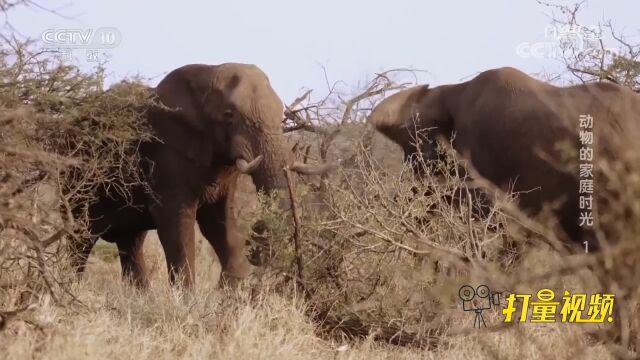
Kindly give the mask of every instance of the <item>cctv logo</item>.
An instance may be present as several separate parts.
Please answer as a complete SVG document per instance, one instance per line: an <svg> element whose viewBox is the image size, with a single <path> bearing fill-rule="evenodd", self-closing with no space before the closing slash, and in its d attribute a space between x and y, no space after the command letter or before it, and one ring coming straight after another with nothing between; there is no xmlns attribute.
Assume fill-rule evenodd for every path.
<svg viewBox="0 0 640 360"><path fill-rule="evenodd" d="M44 31L41 36L41 39L47 47L62 48L72 48L109 49L117 47L122 40L122 35L117 28L109 27L103 27L94 30L92 29L49 29Z"/></svg>
<svg viewBox="0 0 640 360"><path fill-rule="evenodd" d="M464 285L459 290L459 298L461 299L463 311L474 311L475 315L473 328L483 326L486 328L486 324L483 318L482 312L485 310L490 310L492 307L499 308L500 304L500 293L492 292L487 285L480 285L475 289L469 285Z"/></svg>

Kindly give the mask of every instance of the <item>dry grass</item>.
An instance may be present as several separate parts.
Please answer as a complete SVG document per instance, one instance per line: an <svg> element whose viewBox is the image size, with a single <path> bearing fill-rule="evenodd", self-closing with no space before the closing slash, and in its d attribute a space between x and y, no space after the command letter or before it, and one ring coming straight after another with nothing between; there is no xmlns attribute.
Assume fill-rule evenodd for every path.
<svg viewBox="0 0 640 360"><path fill-rule="evenodd" d="M22 316L30 322L14 321L6 328L0 338L0 351L5 359L68 359L91 358L113 359L238 358L265 359L309 359L328 358L351 359L487 359L491 358L564 359L579 357L587 359L612 359L603 346L589 345L582 326L567 324L543 326L532 324L494 332L472 329L473 315L461 312L457 303L450 302L440 316L452 324L447 330L453 335L445 335L446 344L432 351L384 345L367 338L350 343L347 351L338 351L344 342L324 340L316 335L316 326L306 317L306 303L299 298L285 297L265 288L257 295L247 290L235 291L219 289L216 285L219 267L208 245L199 237L197 286L192 295L168 288L163 256L156 234L150 234L144 250L151 264L152 286L148 293L141 294L124 285L118 277L119 265L114 256L115 247L101 241L91 258L86 279L74 285L73 291L83 304L68 308L55 305L47 296L40 298L37 307ZM553 263L548 252L541 251L528 257L522 266L521 271L541 266L540 259ZM489 325L500 322L496 313L485 317ZM442 294L443 300L452 300L450 294ZM568 282L556 284L561 287L572 284Z"/></svg>

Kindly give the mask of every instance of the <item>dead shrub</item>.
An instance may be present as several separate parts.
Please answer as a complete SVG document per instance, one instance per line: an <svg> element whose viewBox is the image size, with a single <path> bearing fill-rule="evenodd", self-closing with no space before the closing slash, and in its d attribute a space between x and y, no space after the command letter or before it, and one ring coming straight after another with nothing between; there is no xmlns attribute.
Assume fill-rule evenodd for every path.
<svg viewBox="0 0 640 360"><path fill-rule="evenodd" d="M14 37L3 37L0 46L0 114L0 230L0 307L9 310L0 312L0 317L8 318L38 302L44 293L57 301L74 298L68 290L71 272L64 270L69 253L68 242L81 241L86 232L87 216L86 209L99 194L126 196L133 186L144 186L144 181L137 171L137 144L151 136L143 120L144 106L151 103L150 91L136 79L121 82L107 91L103 90L104 76L101 68L86 74L74 66L57 62L51 53L38 49L31 41L22 41Z"/></svg>

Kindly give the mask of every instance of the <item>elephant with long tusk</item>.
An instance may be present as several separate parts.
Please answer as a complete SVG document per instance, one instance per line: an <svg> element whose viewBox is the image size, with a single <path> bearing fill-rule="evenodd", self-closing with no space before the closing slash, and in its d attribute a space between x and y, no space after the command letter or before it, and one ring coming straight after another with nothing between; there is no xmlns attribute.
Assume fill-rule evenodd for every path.
<svg viewBox="0 0 640 360"><path fill-rule="evenodd" d="M165 254L171 283L180 282L186 288L194 284L195 228L196 223L219 257L225 276L238 279L246 278L254 269L244 254L245 240L237 235L237 226L233 211L237 179L241 173L249 175L257 189L284 195L287 184L284 168L302 173L319 174L332 168L325 165L318 168L294 163L292 153L286 148L282 125L284 105L269 83L268 77L255 65L227 63L218 65L190 64L171 71L153 90L159 105L146 108L145 115L156 139L142 143L140 147L141 169L146 176L153 194L149 194L141 187L134 190L129 204L124 198L105 189L89 208L91 237L76 243L74 266L82 273L88 256L98 237L118 245L123 276L141 288L148 285L142 249L146 231L156 229ZM281 207L288 207L288 198L282 196Z"/></svg>
<svg viewBox="0 0 640 360"><path fill-rule="evenodd" d="M236 166L241 173L245 174L249 174L255 170L263 159L263 155L259 155L254 159L252 161L248 162L244 159L240 158L241 159L236 160Z"/></svg>

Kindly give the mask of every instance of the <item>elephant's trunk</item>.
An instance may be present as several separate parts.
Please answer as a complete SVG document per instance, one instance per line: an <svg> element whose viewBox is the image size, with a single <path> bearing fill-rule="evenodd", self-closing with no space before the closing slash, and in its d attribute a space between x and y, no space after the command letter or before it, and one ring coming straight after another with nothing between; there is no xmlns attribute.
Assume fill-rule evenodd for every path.
<svg viewBox="0 0 640 360"><path fill-rule="evenodd" d="M285 219L290 219L288 215L291 207L291 203L287 187L287 179L283 169L288 165L290 158L289 154L286 150L283 135L276 135L271 137L271 141L260 146L257 149L264 158L250 175L258 191L263 191L267 193L273 194L277 197L279 209ZM265 220L261 218L252 225L252 242L257 245L250 252L250 261L253 265L262 266L269 262L271 245L273 240L269 234L269 224Z"/></svg>
<svg viewBox="0 0 640 360"><path fill-rule="evenodd" d="M269 136L268 140L259 145L255 152L264 157L250 174L254 183L256 190L268 193L272 193L276 192L281 210L288 210L290 207L290 200L287 193L287 180L284 171L285 167L290 163L291 154L287 153L283 134Z"/></svg>

